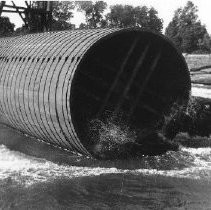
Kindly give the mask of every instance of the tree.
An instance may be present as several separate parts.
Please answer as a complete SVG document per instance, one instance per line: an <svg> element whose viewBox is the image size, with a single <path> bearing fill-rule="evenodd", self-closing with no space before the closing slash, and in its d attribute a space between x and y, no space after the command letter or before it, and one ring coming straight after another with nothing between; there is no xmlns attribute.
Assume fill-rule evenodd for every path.
<svg viewBox="0 0 211 210"><path fill-rule="evenodd" d="M148 11L148 21L146 26L144 27L146 28L160 32L162 32L163 27L163 23L162 19L158 18L158 13L152 6Z"/></svg>
<svg viewBox="0 0 211 210"><path fill-rule="evenodd" d="M86 22L88 28L97 28L104 27L105 25L105 21L103 18L103 13L107 7L107 3L103 1L98 1L94 3L91 1L77 1L76 3L79 9L79 11L81 11L85 12Z"/></svg>
<svg viewBox="0 0 211 210"><path fill-rule="evenodd" d="M88 28L87 25L88 24L82 23L79 25L79 29L87 29Z"/></svg>
<svg viewBox="0 0 211 210"><path fill-rule="evenodd" d="M7 36L11 35L14 31L14 29L15 25L12 23L10 21L8 17L0 17L0 37Z"/></svg>
<svg viewBox="0 0 211 210"><path fill-rule="evenodd" d="M202 23L198 20L198 16L197 14L198 10L196 6L190 1L188 1L186 6L184 8L180 8L176 10L174 16L172 20L167 27L165 33L165 35L169 37L174 43L182 52L189 53L199 50L200 46L200 42L204 39L205 34L207 34L207 31L205 26L201 24Z"/></svg>
<svg viewBox="0 0 211 210"><path fill-rule="evenodd" d="M198 41L199 49L199 53L203 52L206 53L211 53L211 38L207 32L206 35L205 33L203 39L199 39Z"/></svg>
<svg viewBox="0 0 211 210"><path fill-rule="evenodd" d="M70 20L73 16L73 12L72 11L74 8L74 2L70 1L56 1L54 2L53 3L53 10L52 14L53 18L52 25L52 30L60 30L71 29L72 27Z"/></svg>
<svg viewBox="0 0 211 210"><path fill-rule="evenodd" d="M111 11L112 12L108 13L106 17L109 23L109 26L112 27L120 27L118 28L130 27L134 26L135 22L134 11L133 7L128 5L122 6L124 5L115 5L110 7Z"/></svg>
<svg viewBox="0 0 211 210"><path fill-rule="evenodd" d="M111 9L110 13L108 13L106 17L108 22L109 27L118 27L122 28L131 27L139 27L145 29L153 30L154 31L161 32L163 27L163 20L158 17L158 13L153 7L149 8L145 6L141 7L135 7L128 5L122 6L124 5L115 5L110 8Z"/></svg>
<svg viewBox="0 0 211 210"><path fill-rule="evenodd" d="M16 29L13 33L13 35L24 35L30 33L28 28L24 25L21 26L23 27L20 27L16 28Z"/></svg>

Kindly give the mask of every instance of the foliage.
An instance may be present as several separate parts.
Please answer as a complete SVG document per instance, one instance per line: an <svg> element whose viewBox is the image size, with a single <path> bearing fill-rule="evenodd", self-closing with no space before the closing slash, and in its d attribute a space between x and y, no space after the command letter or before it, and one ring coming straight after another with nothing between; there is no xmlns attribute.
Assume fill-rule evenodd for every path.
<svg viewBox="0 0 211 210"><path fill-rule="evenodd" d="M72 29L73 27L73 25L72 24L65 21L61 21L59 20L57 21L53 19L52 22L52 31L58 31Z"/></svg>
<svg viewBox="0 0 211 210"><path fill-rule="evenodd" d="M106 17L108 22L109 27L118 27L122 28L129 27L139 27L145 29L153 30L154 31L161 32L163 27L163 20L158 17L158 13L153 7L149 8L145 6L141 7L135 7L128 5L122 6L124 5L115 5L110 8L111 9L110 13L108 13Z"/></svg>
<svg viewBox="0 0 211 210"><path fill-rule="evenodd" d="M203 38L198 40L199 50L200 54L202 52L206 53L210 53L211 51L211 38L208 33L205 33L203 37Z"/></svg>
<svg viewBox="0 0 211 210"><path fill-rule="evenodd" d="M11 35L14 31L14 29L15 25L12 23L10 21L8 17L0 17L0 37Z"/></svg>
<svg viewBox="0 0 211 210"><path fill-rule="evenodd" d="M205 47L204 45L207 45L207 40L208 36L206 28L198 19L198 15L197 14L198 10L196 6L190 1L188 1L186 6L184 8L180 8L176 10L173 18L166 29L165 33L174 43L181 51L187 53L191 53L200 49L209 48L208 46Z"/></svg>
<svg viewBox="0 0 211 210"><path fill-rule="evenodd" d="M24 35L30 33L29 29L24 25L23 26L16 29L13 33L13 35Z"/></svg>
<svg viewBox="0 0 211 210"><path fill-rule="evenodd" d="M74 8L74 6L73 2L67 1L57 1L53 3L53 19L54 19L58 21L64 21L66 22L70 20L73 16L73 14L71 10L75 9Z"/></svg>
<svg viewBox="0 0 211 210"><path fill-rule="evenodd" d="M125 6L121 5L115 5L110 7L111 11L111 12L107 14L107 19L110 23L108 24L112 27L131 27L135 24L133 22L135 21L134 16L134 14L133 7L128 5Z"/></svg>
<svg viewBox="0 0 211 210"><path fill-rule="evenodd" d="M103 18L103 13L107 7L107 3L103 1L98 1L94 3L91 1L77 1L76 3L79 9L79 11L81 11L85 12L85 13L87 28L98 28L103 27L107 24L105 24L105 20Z"/></svg>
<svg viewBox="0 0 211 210"><path fill-rule="evenodd" d="M79 29L88 29L87 25L84 23L82 23L79 25Z"/></svg>
<svg viewBox="0 0 211 210"><path fill-rule="evenodd" d="M71 1L56 1L54 2L53 3L53 10L52 14L53 18L52 25L52 30L60 30L71 29L72 27L70 20L73 16L73 12L72 11L74 8L74 3Z"/></svg>

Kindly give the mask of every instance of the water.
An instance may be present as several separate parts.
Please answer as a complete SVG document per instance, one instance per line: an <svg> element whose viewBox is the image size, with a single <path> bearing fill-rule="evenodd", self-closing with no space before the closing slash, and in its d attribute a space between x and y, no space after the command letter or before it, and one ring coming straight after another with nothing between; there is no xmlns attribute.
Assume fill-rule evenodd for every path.
<svg viewBox="0 0 211 210"><path fill-rule="evenodd" d="M132 160L100 161L77 155L34 140L20 134L0 124L0 209L109 209L201 209L211 209L211 151L209 138L203 141L199 148L186 147L182 146L178 152L170 151L162 155L151 157L144 157ZM182 135L178 138L186 138ZM199 142L201 137L197 137Z"/></svg>
<svg viewBox="0 0 211 210"><path fill-rule="evenodd" d="M1 126L0 131L0 209L198 209L211 209L211 148L189 148L181 147L180 151L175 152L170 151L163 155L152 157L143 157L142 159L122 161L99 161L81 157L28 138L8 128Z"/></svg>
<svg viewBox="0 0 211 210"><path fill-rule="evenodd" d="M194 96L207 98L211 98L211 90L210 86L203 85L199 84L195 84L194 86L193 84L192 91L192 95Z"/></svg>

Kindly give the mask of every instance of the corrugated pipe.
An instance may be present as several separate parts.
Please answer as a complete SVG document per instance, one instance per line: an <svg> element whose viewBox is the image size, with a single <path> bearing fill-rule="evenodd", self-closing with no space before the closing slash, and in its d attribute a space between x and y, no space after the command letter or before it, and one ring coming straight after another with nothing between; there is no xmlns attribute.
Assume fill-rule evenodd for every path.
<svg viewBox="0 0 211 210"><path fill-rule="evenodd" d="M176 101L186 106L191 86L189 72L184 58L171 43L163 36L151 32L134 29L102 29L100 30L81 30L43 33L0 39L0 107L1 121L27 134L67 149L74 150L87 155L91 153L92 144L87 134L88 124L92 119L103 118L109 113L114 114L123 113L131 125L137 127L142 126L146 127L160 120L171 108Z"/></svg>

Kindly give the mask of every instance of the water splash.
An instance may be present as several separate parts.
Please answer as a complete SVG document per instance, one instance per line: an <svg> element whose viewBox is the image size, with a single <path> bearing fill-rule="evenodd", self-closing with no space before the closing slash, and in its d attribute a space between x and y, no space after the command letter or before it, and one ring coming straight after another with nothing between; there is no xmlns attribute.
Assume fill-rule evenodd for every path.
<svg viewBox="0 0 211 210"><path fill-rule="evenodd" d="M117 144L124 144L130 142L135 142L136 136L136 134L134 130L130 129L130 127L125 124L119 124L121 123L115 124L112 120L110 121L105 122L96 119L96 120L91 121L90 126L91 133L95 132L96 130L99 134L98 138L95 138L94 141L101 142L107 142L110 144L108 145Z"/></svg>
<svg viewBox="0 0 211 210"><path fill-rule="evenodd" d="M24 154L16 151L11 151L5 145L0 145L0 181L8 178L18 182L25 185L30 185L39 182L43 182L60 177L67 177L72 178L77 177L99 175L103 173L116 173L119 171L114 168L104 169L96 167L97 168L85 167L80 167L63 165L59 165L44 159L37 158L30 156Z"/></svg>
<svg viewBox="0 0 211 210"><path fill-rule="evenodd" d="M92 149L93 153L96 157L105 159L109 157L111 158L116 154L122 153L123 148L125 144L135 143L135 142L137 138L135 130L131 129L127 124L123 122L113 118L109 118L105 121L104 121L97 119L92 120L89 125L89 137L91 138L93 147Z"/></svg>
<svg viewBox="0 0 211 210"><path fill-rule="evenodd" d="M180 133L180 132L184 132L188 133L190 137L198 136L205 137L209 137L211 133L211 101L210 101L206 99L193 97L191 96L188 103L187 107L183 108L178 105L173 106L172 108L172 112L165 118L165 122L163 128L163 132L166 137L170 139L174 139L176 135Z"/></svg>
<svg viewBox="0 0 211 210"><path fill-rule="evenodd" d="M92 176L97 176L103 174L132 174L136 175L140 174L147 175L158 175L174 177L180 178L201 179L211 179L211 148L201 148L197 149L183 148L178 152L168 152L164 155L151 157L146 157L142 160L145 161L145 168L141 168L132 170L112 168L94 167L79 167L67 165L59 165L49 161L42 159L31 157L18 152L12 151L0 144L0 180L12 180L26 186L41 182L46 182L58 178L67 178L71 179L75 177ZM165 163L171 163L169 169L161 169ZM157 168L151 166L154 164Z"/></svg>

